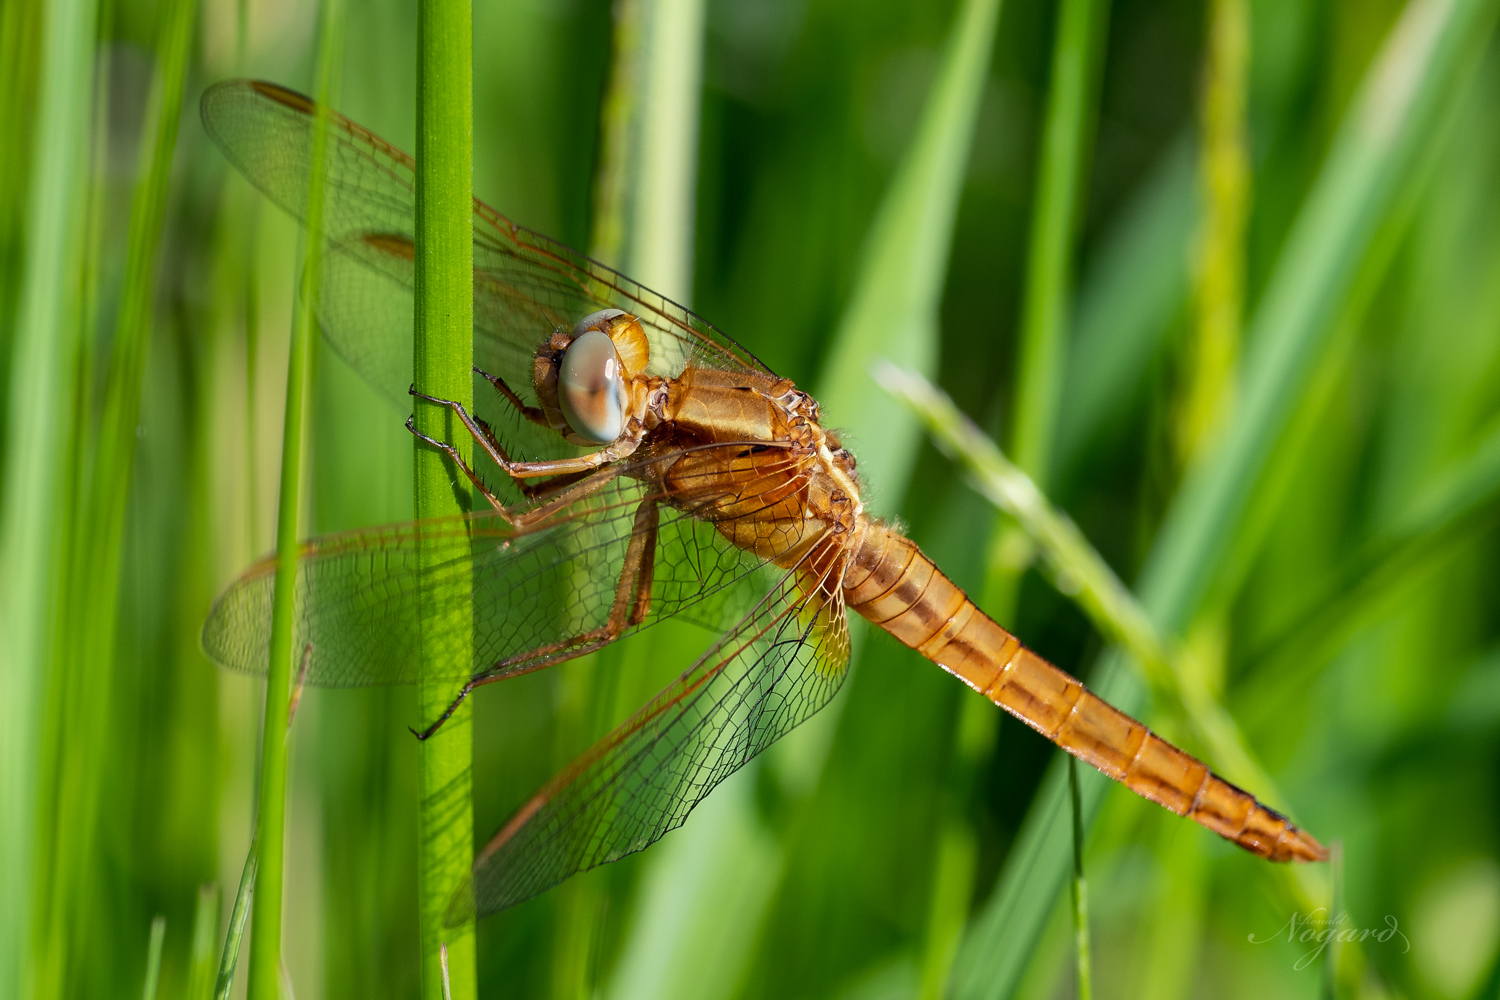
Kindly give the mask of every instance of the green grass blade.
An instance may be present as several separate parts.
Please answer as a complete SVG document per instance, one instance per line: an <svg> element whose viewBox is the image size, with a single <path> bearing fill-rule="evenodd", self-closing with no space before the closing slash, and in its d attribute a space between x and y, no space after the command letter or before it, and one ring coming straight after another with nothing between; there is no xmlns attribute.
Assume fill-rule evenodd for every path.
<svg viewBox="0 0 1500 1000"><path fill-rule="evenodd" d="M259 305L260 290L258 255L256 251L256 231L260 214L259 194L242 188L239 192L238 205L243 214L245 234L243 242L244 261L243 282L244 306L243 319L244 341L244 433L245 532L249 552L261 552L257 532L259 522L258 485L259 428L255 415L258 395L259 333L260 324Z"/></svg>
<svg viewBox="0 0 1500 1000"><path fill-rule="evenodd" d="M23 270L23 236L28 214L29 176L31 164L41 46L39 42L45 8L35 4L7 4L0 12L0 121L8 122L8 140L0 151L0 240L0 384L8 384L8 375L15 325L18 288ZM4 454L5 411L0 409L0 460Z"/></svg>
<svg viewBox="0 0 1500 1000"><path fill-rule="evenodd" d="M258 885L254 897L247 993L250 1000L278 1000L282 972L281 943L286 825L287 733L291 710L293 661L301 662L302 650L293 650L294 590L297 568L307 381L315 338L313 297L318 294L321 269L321 234L324 194L323 160L326 143L325 111L341 61L343 6L336 0L321 0L319 15L319 41L315 90L319 111L313 135L302 285L303 293L294 309L286 379L276 537L276 564L269 660L263 714L257 817L257 852Z"/></svg>
<svg viewBox="0 0 1500 1000"><path fill-rule="evenodd" d="M259 831L257 830L248 849L234 901L232 906L213 990L213 1000L228 1000L231 994L245 927L253 900L259 851Z"/></svg>
<svg viewBox="0 0 1500 1000"><path fill-rule="evenodd" d="M1100 74L1098 64L1109 13L1108 0L1064 0L1059 9L1047 110L1026 273L1026 283L1020 330L1020 355L1011 440L1012 451L1019 466L1045 485L1051 467L1066 342L1076 234Z"/></svg>
<svg viewBox="0 0 1500 1000"><path fill-rule="evenodd" d="M706 0L655 0L646 5L643 28L638 128L637 166L629 180L626 270L643 283L678 301L691 302L693 243L705 13Z"/></svg>
<svg viewBox="0 0 1500 1000"><path fill-rule="evenodd" d="M1093 990L1087 883L1084 870L1084 831L1081 796L1079 789L1077 760L1070 758L1068 762L1070 813L1072 824L1072 874L1071 881L1075 947L1075 963L1078 1000L1092 1000Z"/></svg>
<svg viewBox="0 0 1500 1000"><path fill-rule="evenodd" d="M943 60L912 145L892 181L869 232L858 277L831 344L817 396L829 422L852 430L860 475L883 513L899 511L917 442L917 428L907 416L893 409L871 390L870 365L881 356L931 377L938 359L938 309L947 268L955 218L1000 7L1000 0L967 0L958 11Z"/></svg>
<svg viewBox="0 0 1500 1000"><path fill-rule="evenodd" d="M216 883L204 883L199 888L194 914L193 929L190 947L187 985L184 996L189 1000L212 1000L215 981L215 964L214 960L217 935L220 898L219 888Z"/></svg>
<svg viewBox="0 0 1500 1000"><path fill-rule="evenodd" d="M425 394L473 406L473 26L470 0L420 0L418 5L417 202L414 385ZM467 876L473 856L473 813L472 790L473 714L466 702L419 750L418 880L422 994L428 1000L439 1000L444 994L440 956L446 943L451 994L458 1000L472 1000L476 993L476 958L473 919L452 928L443 925L451 898ZM414 507L419 520L460 513L470 507L466 479L441 453L417 443L414 452ZM466 664L470 656L457 638L472 636L472 606L455 602L424 610L423 637ZM414 411L417 431L455 444L467 462L472 440L444 406L416 400ZM421 682L418 700L423 719L437 719L458 692L452 681L434 679ZM435 671L451 678L452 669Z"/></svg>
<svg viewBox="0 0 1500 1000"><path fill-rule="evenodd" d="M160 978L162 955L165 936L165 916L158 915L152 920L148 945L146 969L142 994L142 1000L156 1000Z"/></svg>
<svg viewBox="0 0 1500 1000"><path fill-rule="evenodd" d="M0 478L0 632L7 638L0 645L0 994L22 996L29 902L31 903L40 693L50 652L47 645L57 595L58 513L67 507L60 490L71 431L71 396L67 380L78 342L75 294L81 266L95 14L93 0L62 0L44 6L43 49L20 306L11 343L3 474Z"/></svg>
<svg viewBox="0 0 1500 1000"><path fill-rule="evenodd" d="M1302 208L1252 322L1239 405L1219 450L1190 470L1152 551L1138 592L1157 625L1171 633L1183 629L1199 609L1216 570L1231 547L1251 493L1324 345L1371 241L1417 153L1437 123L1441 107L1471 75L1475 59L1491 27L1495 6L1490 0L1416 1L1403 12L1342 123L1330 154ZM960 998L1009 996L1066 875L1066 787L1060 767L1053 767L1030 810L995 892L976 918L958 961L957 994ZM1137 711L1144 691L1117 657L1110 660L1093 685L1100 695L1126 711ZM1081 783L1085 821L1094 815L1104 786L1101 778Z"/></svg>
<svg viewBox="0 0 1500 1000"><path fill-rule="evenodd" d="M1232 411L1235 373L1240 346L1245 274L1245 235L1250 197L1249 139L1246 118L1249 36L1249 14L1246 0L1212 0L1209 9L1207 68L1199 120L1203 138L1199 171L1203 210L1197 241L1195 321L1186 347L1185 382L1173 427L1178 458L1185 463L1212 445L1226 416Z"/></svg>
<svg viewBox="0 0 1500 1000"><path fill-rule="evenodd" d="M593 186L593 216L591 221L590 256L612 267L622 268L624 255L629 244L628 215L631 181L635 174L635 122L640 105L639 81L642 56L642 0L620 0L612 6L613 29L611 35L610 71L600 111L600 153Z"/></svg>
<svg viewBox="0 0 1500 1000"><path fill-rule="evenodd" d="M946 823L938 838L932 890L922 955L919 1000L940 1000L944 996L954 957L962 937L963 926L969 905L978 848L975 832L969 824L952 822Z"/></svg>
<svg viewBox="0 0 1500 1000"><path fill-rule="evenodd" d="M1059 395L1066 357L1077 231L1095 120L1100 65L1109 12L1108 0L1066 0L1060 5L1053 45L1050 82L1025 273L1015 390L1012 402L1010 437L1018 465L1044 486L1050 479L1059 409ZM989 539L987 563L979 602L990 615L1007 624L1013 620L1018 586L1031 552L1013 526L997 518ZM978 720L987 707L968 703L963 709ZM977 761L962 761L958 771L971 773ZM988 713L992 728L999 719Z"/></svg>

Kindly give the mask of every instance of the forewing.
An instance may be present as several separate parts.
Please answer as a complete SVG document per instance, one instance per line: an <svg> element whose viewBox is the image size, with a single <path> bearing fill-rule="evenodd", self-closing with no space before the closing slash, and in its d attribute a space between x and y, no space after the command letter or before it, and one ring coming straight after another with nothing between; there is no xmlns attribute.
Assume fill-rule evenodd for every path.
<svg viewBox="0 0 1500 1000"><path fill-rule="evenodd" d="M652 486L620 477L545 525L519 532L491 513L356 530L307 542L299 558L294 604L296 650L310 650L306 682L318 686L354 686L416 682L421 669L422 609L460 607L472 601L472 635L431 636L427 639L430 663L447 666L455 678L494 679L541 665L527 655L550 649L566 654L566 643L607 623L641 505L658 499ZM660 506L649 614L637 629L678 613L719 630L726 627L772 583L756 558L729 544L713 526L691 511ZM216 601L203 630L203 650L219 665L249 673L264 673L268 661L275 560L267 558L246 572Z"/></svg>
<svg viewBox="0 0 1500 1000"><path fill-rule="evenodd" d="M530 390L530 372L535 351L554 329L570 329L579 318L602 308L618 308L638 317L650 343L649 374L674 377L688 364L716 369L768 371L754 356L690 310L558 242L513 223L476 200L475 253L475 288L476 364L509 380L513 388Z"/></svg>
<svg viewBox="0 0 1500 1000"><path fill-rule="evenodd" d="M531 367L535 351L557 329L570 329L578 319L601 308L620 308L640 317L651 343L651 374L676 375L687 361L714 368L767 370L749 353L695 314L575 251L514 223L475 199L475 364L505 381L531 403ZM324 235L331 254L318 303L318 318L333 345L380 393L404 408L411 361L414 218L414 163L411 157L341 115L331 114L327 134ZM240 171L275 203L299 219L305 214L315 108L309 97L259 81L225 81L206 90L200 108L205 128Z"/></svg>
<svg viewBox="0 0 1500 1000"><path fill-rule="evenodd" d="M824 580L808 585L795 570L782 576L769 593L682 675L638 713L595 745L524 805L477 857L470 881L456 895L447 913L450 923L500 910L536 895L574 874L643 849L677 826L714 787L764 749L827 704L843 681L848 661L847 624L838 586Z"/></svg>

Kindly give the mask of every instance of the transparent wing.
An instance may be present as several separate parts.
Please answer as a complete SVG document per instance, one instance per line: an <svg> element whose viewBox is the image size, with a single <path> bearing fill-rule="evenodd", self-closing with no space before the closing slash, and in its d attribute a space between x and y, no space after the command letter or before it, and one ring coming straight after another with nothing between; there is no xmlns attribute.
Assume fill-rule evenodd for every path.
<svg viewBox="0 0 1500 1000"><path fill-rule="evenodd" d="M528 801L477 856L469 883L457 892L447 914L450 924L500 910L537 895L571 875L642 850L679 825L713 788L776 740L826 705L842 683L848 663L847 622L837 583L794 570L781 577L772 589L690 668L635 715L590 749Z"/></svg>
<svg viewBox="0 0 1500 1000"><path fill-rule="evenodd" d="M558 328L567 329L587 313L610 306L638 315L651 342L651 374L677 375L688 361L707 368L767 370L753 356L695 314L573 250L516 224L475 200L475 363L525 396L531 393L531 365L536 348ZM414 163L405 153L335 113L329 119L326 171L324 232L330 253L318 308L319 319L336 350L380 392L406 410L411 361L414 218ZM202 97L201 114L206 130L243 174L276 204L300 219L305 211L315 106L309 98L267 82L236 80L214 85Z"/></svg>
<svg viewBox="0 0 1500 1000"><path fill-rule="evenodd" d="M771 576L756 572L762 561L729 543L715 526L717 507L734 497L707 490L690 502L666 506L654 487L623 475L549 522L519 532L494 513L369 528L325 536L306 543L300 556L295 593L295 649L310 649L306 682L318 686L354 686L416 682L419 676L422 608L472 607L472 634L430 638L433 663L452 664L452 676L487 681L545 666L577 650L579 638L604 626L616 601L633 538L650 530L649 613L623 635L677 613L715 630L726 628L771 585ZM247 571L215 602L202 633L203 650L219 665L249 673L263 673L268 662L275 559L268 557ZM652 528L638 516L644 503L658 504L659 526Z"/></svg>

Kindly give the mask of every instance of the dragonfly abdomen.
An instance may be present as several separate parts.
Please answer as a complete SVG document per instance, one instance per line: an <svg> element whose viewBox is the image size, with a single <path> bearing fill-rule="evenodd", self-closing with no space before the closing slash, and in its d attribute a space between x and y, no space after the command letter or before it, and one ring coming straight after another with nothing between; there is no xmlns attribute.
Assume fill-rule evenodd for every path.
<svg viewBox="0 0 1500 1000"><path fill-rule="evenodd" d="M1195 821L1257 855L1276 861L1326 859L1326 852L1316 840L1242 790L1213 774L1205 765L1094 695L1079 681L1022 646L1016 638L988 617L909 540L886 526L867 522L844 578L847 605L1066 750L1146 798Z"/></svg>

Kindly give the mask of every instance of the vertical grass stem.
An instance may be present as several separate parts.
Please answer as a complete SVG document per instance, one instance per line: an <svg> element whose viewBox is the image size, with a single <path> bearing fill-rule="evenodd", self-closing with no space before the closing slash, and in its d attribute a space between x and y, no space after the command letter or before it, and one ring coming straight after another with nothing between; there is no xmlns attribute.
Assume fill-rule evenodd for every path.
<svg viewBox="0 0 1500 1000"><path fill-rule="evenodd" d="M1012 451L1018 464L1044 486L1050 464L1062 367L1064 363L1076 235L1095 110L1099 55L1109 11L1109 0L1063 0L1056 29L1047 112L1028 255L1020 335L1020 357L1013 418Z"/></svg>
<svg viewBox="0 0 1500 1000"><path fill-rule="evenodd" d="M1045 489L1050 476L1058 419L1060 385L1066 360L1076 238L1092 132L1109 0L1062 0L1052 54L1051 79L1028 252L1020 329L1018 366L1011 418L1011 450L1018 465ZM1002 518L992 533L980 603L997 621L1011 622L1020 577L1033 556L1024 535Z"/></svg>
<svg viewBox="0 0 1500 1000"><path fill-rule="evenodd" d="M472 7L469 0L418 0L417 208L414 385L425 394L473 406L473 232L472 223L473 131ZM458 1000L472 1000L476 991L473 923L444 927L449 900L466 877L472 858L472 703L466 701L419 750L418 886L423 998L440 1000L445 994L441 955L446 941L449 993ZM424 720L438 718L459 690L451 680L425 679L433 673L452 675L454 669L435 670L437 657L454 658L465 673L471 660L472 608L466 601L421 606L423 675L418 700ZM470 492L466 478L443 455L418 443L415 449L415 515L420 520L461 514L470 507ZM414 409L417 430L434 438L453 442L467 461L471 440L446 407L418 400Z"/></svg>
<svg viewBox="0 0 1500 1000"><path fill-rule="evenodd" d="M156 915L153 920L150 929L146 968L142 993L142 1000L156 1000L159 984L166 923L164 915Z"/></svg>
<svg viewBox="0 0 1500 1000"><path fill-rule="evenodd" d="M274 599L260 760L255 890L247 994L250 1000L278 1000L282 964L280 955L285 839L287 758L287 729L291 707L295 602L307 376L314 342L315 299L320 283L328 98L341 61L342 7L340 0L321 0L315 92L319 111L313 134L302 289L294 314L289 347L278 502Z"/></svg>
<svg viewBox="0 0 1500 1000"><path fill-rule="evenodd" d="M189 1000L211 1000L215 979L214 955L217 936L220 896L218 883L205 883L199 887L194 916L193 931L190 947L188 979L184 996Z"/></svg>
<svg viewBox="0 0 1500 1000"><path fill-rule="evenodd" d="M23 969L31 887L39 696L48 658L48 632L55 619L57 589L58 513L66 507L61 488L72 419L66 372L74 360L78 336L75 296L82 252L95 12L95 0L57 0L44 6L42 63L20 305L12 344L0 515L0 659L0 995L26 995Z"/></svg>
<svg viewBox="0 0 1500 1000"><path fill-rule="evenodd" d="M641 281L682 302L691 302L695 200L706 3L702 0L655 0L647 6L645 47L641 68L640 140L636 151L640 167L633 178L628 229L628 267Z"/></svg>
<svg viewBox="0 0 1500 1000"><path fill-rule="evenodd" d="M1074 924L1077 994L1079 1000L1092 1000L1092 986L1087 887L1083 864L1084 842L1084 831L1082 803L1078 781L1078 765L1076 759L1070 757L1068 761L1072 830L1072 849L1073 861L1071 889Z"/></svg>
<svg viewBox="0 0 1500 1000"><path fill-rule="evenodd" d="M1208 58L1200 117L1201 139L1199 173L1202 209L1197 251L1196 325L1187 347L1185 388L1174 428L1179 460L1185 463L1213 441L1231 409L1239 348L1245 262L1245 230L1249 215L1250 173L1246 116L1249 51L1249 14L1246 0L1214 0L1209 4Z"/></svg>
<svg viewBox="0 0 1500 1000"><path fill-rule="evenodd" d="M249 914L253 897L258 857L259 832L252 837L229 918L219 965L214 983L213 1000L228 1000L232 989L246 922Z"/></svg>
<svg viewBox="0 0 1500 1000"><path fill-rule="evenodd" d="M613 29L611 38L610 71L600 112L600 153L594 181L590 255L612 267L622 267L625 263L622 257L629 245L629 194L636 161L634 154L635 122L640 103L639 84L640 77L642 0L616 0L612 5Z"/></svg>

